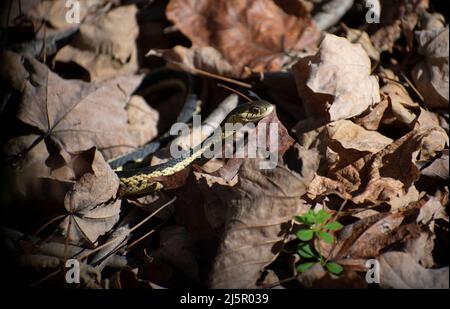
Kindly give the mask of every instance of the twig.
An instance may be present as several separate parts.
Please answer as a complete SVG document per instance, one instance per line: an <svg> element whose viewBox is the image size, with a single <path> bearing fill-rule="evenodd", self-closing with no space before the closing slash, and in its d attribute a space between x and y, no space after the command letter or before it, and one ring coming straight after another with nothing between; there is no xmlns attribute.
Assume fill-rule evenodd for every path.
<svg viewBox="0 0 450 309"><path fill-rule="evenodd" d="M31 282L31 287L35 287L41 283L53 277L58 274L63 270L61 269L59 269L55 271L40 279L39 280L32 283Z"/></svg>
<svg viewBox="0 0 450 309"><path fill-rule="evenodd" d="M142 236L141 237L130 244L127 245L128 249L130 249L138 243L146 238L152 234L168 221L168 219L165 220L155 228L149 231L149 232ZM113 253L117 251L125 245L123 244L116 249L115 249Z"/></svg>
<svg viewBox="0 0 450 309"><path fill-rule="evenodd" d="M220 83L216 85L219 87L221 87L226 89L244 98L249 102L254 101L248 97L241 92L232 88L229 87Z"/></svg>
<svg viewBox="0 0 450 309"><path fill-rule="evenodd" d="M168 59L165 60L178 68L191 73L200 75L202 76L216 79L230 83L235 84L242 87L248 88L252 88L252 85L247 83L243 82L216 74L205 71L204 70L193 67L189 67L186 65L180 62ZM156 50L150 50L146 55L146 57L150 56L154 56L163 57L162 53Z"/></svg>
<svg viewBox="0 0 450 309"><path fill-rule="evenodd" d="M141 226L146 222L153 217L162 210L173 203L176 199L176 197L174 197L174 198L159 208L154 212L144 219L139 223L132 228L130 229L129 233L133 232L135 230ZM81 261L94 253L113 243L118 239L114 238L89 252L77 257L77 259Z"/></svg>
<svg viewBox="0 0 450 309"><path fill-rule="evenodd" d="M66 217L66 215L62 215L58 216L52 219L46 223L33 234L34 237L36 237L48 226L54 222L62 218Z"/></svg>
<svg viewBox="0 0 450 309"><path fill-rule="evenodd" d="M407 77L403 72L400 72L401 76L404 78L407 83L413 90L421 100L423 102L424 102L424 98L423 97L418 90L413 84Z"/></svg>
<svg viewBox="0 0 450 309"><path fill-rule="evenodd" d="M343 203L341 205L338 211L334 217L335 221L336 220L338 219L340 214L347 203L348 201L348 199L345 199ZM332 250L331 248L330 252L325 260L324 264L326 264L329 260L333 253L335 248L336 248L336 241L333 242Z"/></svg>
<svg viewBox="0 0 450 309"><path fill-rule="evenodd" d="M298 275L290 277L277 281L279 282L277 282L267 285L264 285L263 288L266 289L271 289L282 284L296 279Z"/></svg>
<svg viewBox="0 0 450 309"><path fill-rule="evenodd" d="M238 105L238 96L235 94L231 94L220 103L217 107L208 117L201 125L201 137L208 137L213 133L215 129L219 127L228 114ZM171 145L176 145L183 146L190 145L191 137L192 134L188 134L186 135L182 135L174 139L167 147L171 147ZM195 127L192 133L196 132ZM195 147L196 145L192 145Z"/></svg>

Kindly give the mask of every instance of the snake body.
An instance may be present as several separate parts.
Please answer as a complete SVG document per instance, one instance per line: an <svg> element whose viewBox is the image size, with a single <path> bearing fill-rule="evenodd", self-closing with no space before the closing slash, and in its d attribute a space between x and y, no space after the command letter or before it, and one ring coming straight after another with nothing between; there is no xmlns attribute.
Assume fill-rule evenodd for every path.
<svg viewBox="0 0 450 309"><path fill-rule="evenodd" d="M136 93L144 97L150 94L162 91L179 91L184 93L184 104L182 109L176 120L179 123L184 123L189 121L195 113L199 110L201 102L197 93L199 86L194 77L186 73L165 68L154 71L145 78L140 88ZM128 153L116 157L109 160L108 163L113 170L122 170L125 164L129 162L138 162L152 154L168 143L171 137L168 130L156 140L146 144Z"/></svg>
<svg viewBox="0 0 450 309"><path fill-rule="evenodd" d="M172 175L184 169L196 160L201 157L203 153L218 141L233 133L224 131L224 124L229 123L234 124L238 123L245 124L251 122L256 122L267 116L273 111L274 107L271 103L261 100L243 104L237 107L232 111L229 114L221 127L222 131L222 135L215 135L202 144L198 145L191 151L185 152L179 157L162 164L154 166L135 169L131 169L117 172L120 180L120 186L119 191L121 195L126 197L133 196L141 196L162 188L162 184L158 182L155 178Z"/></svg>

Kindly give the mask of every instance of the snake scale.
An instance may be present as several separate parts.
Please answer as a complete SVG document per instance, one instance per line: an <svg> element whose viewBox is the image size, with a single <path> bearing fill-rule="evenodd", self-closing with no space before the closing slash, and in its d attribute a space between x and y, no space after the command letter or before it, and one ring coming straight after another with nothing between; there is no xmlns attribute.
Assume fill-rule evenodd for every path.
<svg viewBox="0 0 450 309"><path fill-rule="evenodd" d="M242 104L237 107L229 113L221 126L222 134L218 135L214 135L203 143L183 153L179 156L159 165L153 166L147 166L136 168L128 168L124 169L123 165L127 162L141 159L156 151L161 145L160 140L168 138L168 133L164 134L157 142L150 143L132 152L109 161L110 166L114 168L120 180L119 192L122 197L133 197L142 196L162 188L164 186L158 181L157 177L169 176L181 171L187 167L196 160L200 158L204 152L217 142L221 141L234 132L225 132L224 128L226 123L233 124L239 123L244 125L251 122L255 123L268 115L273 111L274 107L271 103L263 100L257 100ZM186 122L192 117L195 110L193 101L196 101L196 96L189 91L181 116L176 120Z"/></svg>

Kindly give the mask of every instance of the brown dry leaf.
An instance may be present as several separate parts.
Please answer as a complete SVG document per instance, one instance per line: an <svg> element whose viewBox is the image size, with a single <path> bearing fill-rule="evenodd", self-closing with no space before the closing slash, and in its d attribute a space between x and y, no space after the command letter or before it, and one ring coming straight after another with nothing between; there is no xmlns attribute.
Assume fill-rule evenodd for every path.
<svg viewBox="0 0 450 309"><path fill-rule="evenodd" d="M417 33L417 38L419 42L419 51L427 58L423 61L413 68L412 75L416 86L425 99L424 105L431 109L448 109L449 105L449 27L437 30L425 30Z"/></svg>
<svg viewBox="0 0 450 309"><path fill-rule="evenodd" d="M128 131L131 137L132 136L134 140L139 141L139 144L142 144L153 139L153 138L157 136L157 126L159 118L158 112L149 105L143 97L136 95L132 95L126 107L128 116Z"/></svg>
<svg viewBox="0 0 450 309"><path fill-rule="evenodd" d="M425 10L421 10L417 13L419 13L421 27L420 28L424 30L428 30L441 29L445 27L445 17L441 14L436 12L432 13L430 13Z"/></svg>
<svg viewBox="0 0 450 309"><path fill-rule="evenodd" d="M449 132L449 124L445 116L442 115L438 113L432 112L428 110L421 108L418 116L415 121L414 128L415 130L428 128L433 127L440 127L446 131L448 136Z"/></svg>
<svg viewBox="0 0 450 309"><path fill-rule="evenodd" d="M387 248L392 245L405 242L410 239L419 237L421 230L418 224L414 223L407 223L406 217L413 215L412 210L408 213L399 212L384 214L377 214L365 218L345 227L339 234L335 248L332 249L330 257L335 260L346 259L372 258L376 257ZM325 248L324 252L330 253L330 249Z"/></svg>
<svg viewBox="0 0 450 309"><path fill-rule="evenodd" d="M383 288L392 288L403 289L407 288L424 289L449 289L449 267L446 267L438 269L427 269L418 264L408 253L392 251L383 254L378 257L378 260L380 264L380 286Z"/></svg>
<svg viewBox="0 0 450 309"><path fill-rule="evenodd" d="M299 95L305 105L306 111L309 117L318 118L324 118L332 121L350 118L361 114L380 100L379 87L376 77L370 75L371 71L370 59L360 44L352 44L346 39L327 33L316 55L302 58L293 68L296 79Z"/></svg>
<svg viewBox="0 0 450 309"><path fill-rule="evenodd" d="M389 102L389 107L382 116L381 123L387 127L396 127L393 125L400 123L405 125L412 129L418 130L433 127L441 127L448 132L448 123L442 115L422 108L417 102L413 101L405 87L400 82L399 78L390 69L383 69L381 73L379 74L385 84L380 90L384 98L386 98Z"/></svg>
<svg viewBox="0 0 450 309"><path fill-rule="evenodd" d="M344 227L340 232L334 248L323 245L322 251L332 259L337 260L345 264L350 260L371 258L375 258L394 245L398 247L401 245L407 251L414 255L417 261L423 261L427 263L432 263L433 238L432 234L426 226L428 222L422 222L421 215L428 203L428 197L417 202L412 202L402 211L392 211L389 213L382 213L371 215Z"/></svg>
<svg viewBox="0 0 450 309"><path fill-rule="evenodd" d="M22 263L29 264L27 265L37 269L42 268L55 268L61 266L65 258L74 256L86 250L81 247L56 241L49 241L45 242L41 239L37 237L24 234L24 233L1 226L1 230L2 234L5 238L5 247L11 250L10 252Z"/></svg>
<svg viewBox="0 0 450 309"><path fill-rule="evenodd" d="M339 289L360 289L367 288L367 283L364 278L359 275L355 272L346 270L338 276L336 276L325 270L320 264L321 263L317 263L306 271L298 276L297 277L298 282L305 288L314 288L319 289L321 288L330 289L334 288Z"/></svg>
<svg viewBox="0 0 450 309"><path fill-rule="evenodd" d="M17 118L36 129L36 133L20 136L12 139L6 144L5 151L10 156L20 156L22 168L36 163L36 169L40 173L33 176L49 176L49 167L44 161L58 150L64 159L68 154L87 149L95 146L101 150L107 159L127 151L146 141L137 141L128 133L127 114L125 108L131 94L141 82L142 76L123 76L100 83L87 83L75 80L64 80L49 70L46 66L31 58L25 57L23 63L23 67L28 69L29 77L22 81L22 96ZM15 53L13 57L20 58Z"/></svg>
<svg viewBox="0 0 450 309"><path fill-rule="evenodd" d="M162 57L169 62L169 66L178 69L195 74L195 69L198 68L208 72L224 76L233 76L235 75L233 67L223 56L221 53L214 48L209 46L199 47L195 46L188 48L178 45L170 49L153 49L148 52L147 56L155 56Z"/></svg>
<svg viewBox="0 0 450 309"><path fill-rule="evenodd" d="M382 77L385 83L385 84L381 89L382 94L389 102L389 107L385 112L381 121L385 129L386 128L398 128L398 124L403 124L412 129L419 130L434 127L440 127L444 129L448 132L448 123L442 115L422 108L418 103L412 100L404 86L399 81L398 77L390 70L383 70Z"/></svg>
<svg viewBox="0 0 450 309"><path fill-rule="evenodd" d="M43 20L49 24L52 28L61 30L77 26L77 24L67 22L66 17L69 8L66 5L66 1L42 0L35 6L26 12L26 14L34 23L36 29L39 29ZM111 0L78 0L80 11L80 21L82 21L91 13L97 10L109 2Z"/></svg>
<svg viewBox="0 0 450 309"><path fill-rule="evenodd" d="M326 171L326 175L317 175L308 189L308 196L313 199L320 195L337 194L346 199L350 196L352 201L357 204L368 202L376 204L381 202L385 202L397 208L401 207L410 202L412 197L417 196L417 190L411 191L411 187L420 177L419 170L415 163L424 159L434 157L436 153L442 151L448 143L448 137L442 129L436 127L422 130L412 131L396 141L388 145L380 151L375 153L370 153L358 159L343 152L344 162L349 163L344 166L338 161L335 169Z"/></svg>
<svg viewBox="0 0 450 309"><path fill-rule="evenodd" d="M420 263L423 267L428 268L433 267L435 263L433 257L434 240L435 236L430 234L429 232L422 232L419 237L406 242L404 247L404 251L410 255L416 262Z"/></svg>
<svg viewBox="0 0 450 309"><path fill-rule="evenodd" d="M344 150L342 154L345 155L345 150L356 150L362 153L375 153L380 151L393 142L393 140L375 131L370 131L366 130L349 120L340 120L335 122L331 123L326 126L327 136L331 141L334 141L340 144Z"/></svg>
<svg viewBox="0 0 450 309"><path fill-rule="evenodd" d="M373 131L378 129L387 109L389 106L389 102L387 98L383 96L381 101L372 108L367 114L363 114L353 120L355 123L368 130L372 130Z"/></svg>
<svg viewBox="0 0 450 309"><path fill-rule="evenodd" d="M359 43L364 49L368 55L371 59L377 62L380 58L380 54L378 50L374 48L367 33L364 31L358 29L354 29L346 27L345 26L346 34L346 38L352 43Z"/></svg>
<svg viewBox="0 0 450 309"><path fill-rule="evenodd" d="M318 129L298 135L304 147L313 147L320 150L322 157L322 165L321 170L327 171L328 175L337 175L336 179L332 179L317 175L312 182L308 191L308 195L315 196L333 192L345 198L350 198L349 193L357 189L361 181L359 173L349 169L345 170L342 174L339 171L349 165L354 165L358 166L364 163L363 157L377 153L393 142L392 140L375 131L369 131L348 120L340 120L328 124Z"/></svg>
<svg viewBox="0 0 450 309"><path fill-rule="evenodd" d="M155 258L164 260L164 261L168 262L191 278L195 282L199 282L199 266L195 255L194 246L194 240L183 226L169 226L159 231L160 247L152 254Z"/></svg>
<svg viewBox="0 0 450 309"><path fill-rule="evenodd" d="M403 123L412 128L415 121L417 117L414 111L419 109L419 105L411 99L406 89L400 83L390 79L391 80L386 80L386 84L381 88L381 92L388 98L390 105L390 110L393 115L399 122ZM395 75L392 76L395 77Z"/></svg>
<svg viewBox="0 0 450 309"><path fill-rule="evenodd" d="M19 18L28 14L28 12L34 8L42 2L41 0L30 0L26 1L16 2L14 1L10 3L8 2L0 2L0 23L4 26L2 27L7 27L19 25L22 20ZM7 21L9 13L9 23Z"/></svg>
<svg viewBox="0 0 450 309"><path fill-rule="evenodd" d="M79 160L87 161L91 158L90 166L86 166L86 169L77 172L82 175L76 179L72 189L67 192L64 201L64 205L68 213L67 217L64 220L58 227L64 236L68 237L70 243L78 244L83 243L93 244L102 235L109 231L118 222L120 215L120 207L121 201L115 199L119 185L118 177L104 160L100 153L94 148L76 155L73 160L78 161L73 165L79 167Z"/></svg>
<svg viewBox="0 0 450 309"><path fill-rule="evenodd" d="M352 199L356 203L361 203L365 201L389 201L406 194L409 188L419 177L418 169L414 163L422 157L429 157L442 150L448 142L446 134L441 130L436 128L427 130L413 131L387 147L382 151L374 156L369 164L368 169L369 181L364 191Z"/></svg>
<svg viewBox="0 0 450 309"><path fill-rule="evenodd" d="M444 204L443 206L439 199L429 195L427 202L420 208L420 212L416 220L419 223L423 224L428 225L430 231L434 232L434 221L437 219L442 219L448 222L449 218L446 212Z"/></svg>
<svg viewBox="0 0 450 309"><path fill-rule="evenodd" d="M345 185L345 184L340 181L325 177L324 176L316 175L309 186L307 194L310 199L314 199L320 196L332 195L333 194L337 195L346 200L351 199L352 195L346 191L351 191Z"/></svg>
<svg viewBox="0 0 450 309"><path fill-rule="evenodd" d="M374 47L381 53L385 51L392 53L393 48L394 44L401 36L401 23L398 19L391 24L385 27L380 28L377 32L370 37Z"/></svg>
<svg viewBox="0 0 450 309"><path fill-rule="evenodd" d="M232 187L236 185L238 176L236 177L230 182L226 182L223 178L203 173L194 172L194 175L198 184L198 187L204 199L204 210L206 219L212 228L216 230L223 226L226 216L226 211L227 201L232 193Z"/></svg>
<svg viewBox="0 0 450 309"><path fill-rule="evenodd" d="M300 3L295 3L297 9L288 13L271 0L170 0L166 10L166 15L176 26L179 30L191 40L194 52L188 51L179 47L172 51L182 60L187 54L190 61L180 61L191 65L208 64L208 66L194 66L197 68L238 77L244 77L248 71L260 72L267 71L279 71L290 59L285 55L285 51L298 51L314 43L318 38L319 33L312 21L307 8ZM213 59L217 59L211 68L211 62L204 56L213 53ZM294 4L293 1L278 1L281 6L288 8L287 4ZM215 69L214 64L227 68L227 70ZM199 59L194 63L193 58ZM195 52L195 57L191 56Z"/></svg>
<svg viewBox="0 0 450 309"><path fill-rule="evenodd" d="M297 214L302 206L300 198L306 191L308 184L312 178L317 167L317 161L311 158L315 157L309 151L308 155L299 154L303 156L302 177L284 167L280 166L270 170L259 170L260 161L253 159L246 160L239 173L239 182L237 186L237 196L229 202L224 234L210 274L210 280L209 287L214 288L255 288L258 279L265 266L271 263L279 253L287 236L289 235L292 218Z"/></svg>
<svg viewBox="0 0 450 309"><path fill-rule="evenodd" d="M22 92L26 85L26 81L29 77L29 73L23 65L22 59L15 53L14 53L7 50L1 53L0 60L0 74L2 78L6 81L8 81L12 88L18 91Z"/></svg>
<svg viewBox="0 0 450 309"><path fill-rule="evenodd" d="M1 229L2 236L4 237L4 244L8 251L14 258L16 263L22 267L39 275L39 278L51 271L61 269L68 257L73 257L83 252L89 251L80 247L61 242L57 242L46 239L46 240L33 236L27 235L17 231L6 228L2 226ZM99 270L88 264L80 261L80 287L94 289L104 288L102 281L102 277ZM61 279L64 280L63 275Z"/></svg>
<svg viewBox="0 0 450 309"><path fill-rule="evenodd" d="M417 131L412 131L390 145L372 157L369 163L366 167L369 178L367 185L362 193L354 196L352 200L356 203L362 203L366 201L374 202L379 201L389 201L407 194L408 189L419 179L419 171L415 164L416 161L426 159L432 157L438 152L443 150L448 143L448 137L442 129L438 128L433 128Z"/></svg>
<svg viewBox="0 0 450 309"><path fill-rule="evenodd" d="M449 150L445 149L440 157L435 159L432 163L421 169L420 173L422 175L434 178L440 178L446 180L449 178Z"/></svg>
<svg viewBox="0 0 450 309"><path fill-rule="evenodd" d="M378 29L371 37L374 46L380 53L386 51L392 53L396 41L403 35L406 40L406 48L411 49L413 45L413 31L417 24L418 20L418 12L423 11L429 6L428 0L400 0L393 3L389 0L380 1L382 6L381 9L382 14L381 19L381 24L377 27Z"/></svg>
<svg viewBox="0 0 450 309"><path fill-rule="evenodd" d="M276 110L274 110L271 114L259 121L256 127L255 136L257 136L257 145L258 149L263 151L262 155L266 156L268 155L271 157L263 157L266 159L272 159L275 152L278 157L282 157L287 150L293 145L295 141L289 134L287 130L278 118ZM237 173L245 158L238 158L230 158L225 165L217 171L217 174L227 181L231 181ZM276 136L274 136L275 140L271 140L271 131L272 127L276 129ZM245 144L243 148L246 155L248 152L248 144ZM255 154L259 157L260 153Z"/></svg>
<svg viewBox="0 0 450 309"><path fill-rule="evenodd" d="M163 289L163 287L149 281L138 278L137 274L137 270L133 270L131 267L127 266L115 273L113 277L110 280L110 288L115 289Z"/></svg>
<svg viewBox="0 0 450 309"><path fill-rule="evenodd" d="M136 19L137 8L133 5L128 6L122 6L112 10L105 15L87 23L83 23L80 27L80 31L74 39L71 44L64 47L56 54L55 61L67 63L73 62L79 65L89 72L91 82L103 80L119 75L133 73L137 70L138 66L137 60L138 54L136 43L139 31Z"/></svg>

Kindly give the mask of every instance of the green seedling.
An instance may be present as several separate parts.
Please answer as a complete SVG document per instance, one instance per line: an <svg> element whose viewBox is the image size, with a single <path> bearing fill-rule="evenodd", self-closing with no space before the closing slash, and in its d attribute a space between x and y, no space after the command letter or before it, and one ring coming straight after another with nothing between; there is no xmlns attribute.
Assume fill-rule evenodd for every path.
<svg viewBox="0 0 450 309"><path fill-rule="evenodd" d="M298 248L298 253L302 259L307 261L300 263L297 267L297 271L304 272L313 266L314 264L319 263L331 273L338 275L343 271L342 266L336 263L327 261L322 255L320 251L320 240L331 245L334 243L334 236L328 232L340 230L344 226L338 222L330 220L332 216L323 209L316 212L311 210L300 216L296 216L295 220L300 223L307 226L308 228L299 230L296 234L297 237L300 241ZM317 250L312 245L315 241ZM309 261L307 260L317 260L315 261Z"/></svg>

